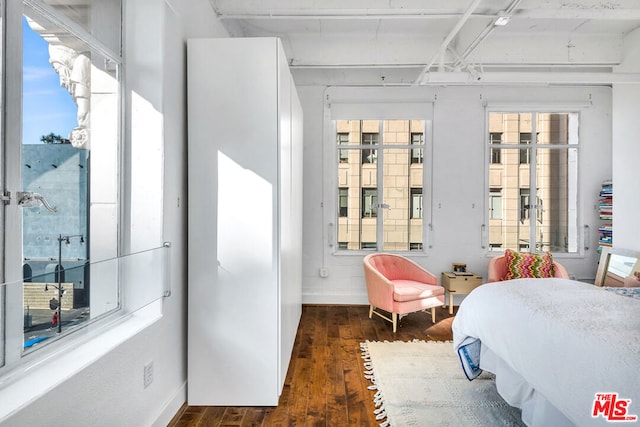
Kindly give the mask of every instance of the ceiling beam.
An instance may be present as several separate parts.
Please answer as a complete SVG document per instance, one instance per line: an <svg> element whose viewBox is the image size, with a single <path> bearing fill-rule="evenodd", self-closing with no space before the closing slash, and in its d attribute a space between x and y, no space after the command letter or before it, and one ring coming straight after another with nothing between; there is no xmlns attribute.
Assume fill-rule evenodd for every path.
<svg viewBox="0 0 640 427"><path fill-rule="evenodd" d="M315 9L297 9L267 10L260 12L248 12L242 9L222 11L217 7L216 12L221 20L237 20L241 19L248 20L273 19L363 19L371 20L384 19L446 19L459 18L464 13L452 10L447 11L430 9L325 9L321 8ZM479 18L493 17L496 14L486 13L476 13L472 16Z"/></svg>
<svg viewBox="0 0 640 427"><path fill-rule="evenodd" d="M513 19L547 19L570 20L635 20L640 19L640 3L637 7L631 8L614 7L610 8L599 7L585 8L567 6L567 7L531 9L523 8L514 13Z"/></svg>
<svg viewBox="0 0 640 427"><path fill-rule="evenodd" d="M420 20L451 19L463 17L464 13L452 10L448 11L428 9L301 9L266 10L261 12L248 12L242 9L232 10L222 10L216 7L215 11L221 20L246 20L289 19L296 20L313 19L338 20L342 19L365 20L394 19L415 19ZM640 8L592 8L588 9L568 6L564 7L541 9L522 9L513 14L513 19L531 19L586 20L590 19L603 20L635 20L640 19ZM469 18L495 18L499 10L494 12L473 12Z"/></svg>
<svg viewBox="0 0 640 427"><path fill-rule="evenodd" d="M420 83L435 61L440 60L442 65L444 55L451 42L456 36L470 17L482 0L472 0L464 14L460 18L452 29L442 42L437 52L433 55L431 59L421 72L416 80L416 84Z"/></svg>
<svg viewBox="0 0 640 427"><path fill-rule="evenodd" d="M425 85L454 84L477 84L482 85L493 84L497 85L504 84L558 84L587 85L592 84L596 85L609 84L636 84L640 83L640 73L593 72L514 72L491 72L481 73L474 75L464 72L432 72L427 75L421 84Z"/></svg>

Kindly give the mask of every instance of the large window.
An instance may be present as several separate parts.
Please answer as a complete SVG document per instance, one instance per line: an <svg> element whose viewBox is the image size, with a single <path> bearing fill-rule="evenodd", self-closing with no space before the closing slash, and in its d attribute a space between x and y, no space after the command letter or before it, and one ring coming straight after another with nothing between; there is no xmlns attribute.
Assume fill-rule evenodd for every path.
<svg viewBox="0 0 640 427"><path fill-rule="evenodd" d="M121 305L117 276L118 266L112 261L118 257L119 204L118 185L121 130L121 0L103 0L64 4L54 0L31 0L24 2L21 17L16 14L3 18L3 36L10 40L22 39L23 64L16 64L13 57L4 57L2 62L7 86L23 88L4 98L4 109L14 111L15 119L4 124L8 132L2 142L6 154L4 166L11 165L3 185L10 197L5 213L8 220L21 226L4 228L3 277L5 298L0 309L4 339L11 344L3 352L5 364L10 367L23 356L60 339L91 321L119 309ZM4 19L12 19L11 25L5 25Z"/></svg>
<svg viewBox="0 0 640 427"><path fill-rule="evenodd" d="M489 161L489 212L489 247L494 248L536 251L550 251L562 253L576 253L578 247L576 202L577 196L578 127L579 114L570 112L490 112L488 116L489 123L488 148L491 153L500 149L500 163L495 162L495 155L491 155ZM499 133L501 137L499 143L496 137Z"/></svg>
<svg viewBox="0 0 640 427"><path fill-rule="evenodd" d="M339 144L339 152L349 151L348 155L340 154L337 166L338 172L338 197L339 211L337 235L339 249L354 250L423 251L424 219L425 209L423 195L424 180L425 120L339 120L335 121L337 140L341 141L340 135L350 135L346 145L343 139ZM348 200L343 199L348 195Z"/></svg>

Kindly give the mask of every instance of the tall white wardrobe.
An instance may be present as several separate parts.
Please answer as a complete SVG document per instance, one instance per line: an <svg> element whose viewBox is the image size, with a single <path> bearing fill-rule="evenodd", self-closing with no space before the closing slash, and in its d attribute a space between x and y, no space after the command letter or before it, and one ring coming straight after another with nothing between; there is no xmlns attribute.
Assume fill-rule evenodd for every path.
<svg viewBox="0 0 640 427"><path fill-rule="evenodd" d="M276 406L282 390L301 314L302 214L302 110L280 41L276 38L224 38L220 39L192 39L188 41L188 251L188 405L249 406Z"/></svg>

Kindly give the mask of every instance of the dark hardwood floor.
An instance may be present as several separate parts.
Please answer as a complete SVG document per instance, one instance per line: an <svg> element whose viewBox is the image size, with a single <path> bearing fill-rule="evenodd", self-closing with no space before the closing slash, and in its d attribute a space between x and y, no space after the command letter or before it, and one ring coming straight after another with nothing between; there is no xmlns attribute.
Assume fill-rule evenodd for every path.
<svg viewBox="0 0 640 427"><path fill-rule="evenodd" d="M375 420L373 399L374 391L367 389L371 382L364 378L359 344L366 340L373 341L396 340L409 341L414 339L443 341L452 339L451 324L453 319L445 308L436 308L436 324L432 324L430 313L414 313L402 318L397 333L393 334L391 324L374 315L372 319L368 319L369 306L326 306L304 305L302 315L284 387L277 407L237 407L183 406L170 423L169 427L240 426L377 426L381 422Z"/></svg>

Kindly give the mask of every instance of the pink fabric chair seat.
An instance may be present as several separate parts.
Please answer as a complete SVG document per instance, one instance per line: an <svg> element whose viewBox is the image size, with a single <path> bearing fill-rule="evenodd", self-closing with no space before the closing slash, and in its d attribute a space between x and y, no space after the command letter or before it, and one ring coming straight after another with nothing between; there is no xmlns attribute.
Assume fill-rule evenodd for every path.
<svg viewBox="0 0 640 427"><path fill-rule="evenodd" d="M384 253L374 253L364 257L363 261L367 291L370 307L369 318L374 314L393 323L393 332L395 332L399 318L409 313L431 309L432 322L435 322L435 308L444 305L445 291L439 284L436 276L413 261L400 255ZM376 309L383 310L391 314L390 318Z"/></svg>
<svg viewBox="0 0 640 427"><path fill-rule="evenodd" d="M440 295L444 295L444 287L437 285L428 285L417 281L398 279L396 280L391 280L394 286L394 300L398 302L413 301L415 300L428 298Z"/></svg>

